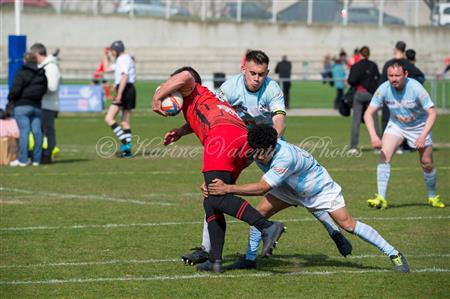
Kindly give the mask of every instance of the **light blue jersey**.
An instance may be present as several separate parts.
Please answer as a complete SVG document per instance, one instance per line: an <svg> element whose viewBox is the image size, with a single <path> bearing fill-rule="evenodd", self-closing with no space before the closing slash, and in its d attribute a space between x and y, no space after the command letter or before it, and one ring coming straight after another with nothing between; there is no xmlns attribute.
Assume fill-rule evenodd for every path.
<svg viewBox="0 0 450 299"><path fill-rule="evenodd" d="M278 140L275 153L270 163L266 165L256 162L259 168L265 173L263 179L274 189L277 187L285 187L287 186L301 198L311 198L326 189L333 186L334 182L324 167L322 167L314 157L306 151L294 145L288 143L282 140Z"/></svg>
<svg viewBox="0 0 450 299"><path fill-rule="evenodd" d="M388 106L390 113L390 121L402 128L414 127L421 124L425 123L427 116L426 110L434 106L428 93L420 83L414 79L410 78L406 78L405 85L402 91L399 91L390 85L389 80L380 85L376 91L369 105L377 108L382 106L384 102Z"/></svg>
<svg viewBox="0 0 450 299"><path fill-rule="evenodd" d="M273 113L281 111L281 112L285 113L285 108L283 92L277 82L268 77L264 81L259 90L255 92L251 92L246 88L244 74L239 74L241 75L234 76L224 82L218 90L218 96L223 100L228 102L236 111L239 115L247 124L250 127L255 124L266 124L272 126L272 119Z"/></svg>

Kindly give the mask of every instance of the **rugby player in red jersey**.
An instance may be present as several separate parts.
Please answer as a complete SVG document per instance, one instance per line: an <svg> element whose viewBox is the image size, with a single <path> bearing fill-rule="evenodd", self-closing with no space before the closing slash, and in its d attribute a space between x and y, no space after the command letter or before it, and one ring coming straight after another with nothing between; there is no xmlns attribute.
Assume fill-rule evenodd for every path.
<svg viewBox="0 0 450 299"><path fill-rule="evenodd" d="M178 90L183 96L183 105L182 110L186 122L183 126L171 130L164 135L164 145L171 144L187 134L194 133L198 138L204 147L202 171L206 185L210 184L214 179L218 178L228 184L234 183L242 170L246 167L248 158L251 153L247 141L247 129L243 121L229 104L220 100L207 88L201 85L201 76L191 67L184 67L175 71L167 81L160 85L153 97L152 104L152 111L165 116L161 108L161 101L170 94ZM204 198L204 207L211 243L211 249L208 260L196 266L198 270L203 271L223 272L222 261L222 254L224 243L226 227L224 213L234 217L256 227L262 233L263 243L262 256L270 255L278 239L284 231L284 224L280 222L272 222L267 220L245 200L232 194L210 196Z"/></svg>

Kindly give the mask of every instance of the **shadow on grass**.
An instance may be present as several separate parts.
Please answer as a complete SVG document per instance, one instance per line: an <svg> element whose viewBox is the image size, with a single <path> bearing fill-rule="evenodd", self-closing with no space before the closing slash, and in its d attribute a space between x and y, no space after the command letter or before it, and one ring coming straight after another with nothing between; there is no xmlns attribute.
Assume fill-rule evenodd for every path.
<svg viewBox="0 0 450 299"><path fill-rule="evenodd" d="M279 274L292 272L296 272L300 270L310 270L315 267L339 267L369 270L385 270L389 262L388 258L380 258L380 267L376 267L364 265L353 260L344 260L330 259L327 255L321 254L314 254L310 255L302 254L298 254L294 255L275 255L270 258L262 258L258 257L257 262L257 270L271 272L275 274ZM226 267L233 263L239 258L239 255L234 255L230 256L227 256L227 260L233 260L233 262L223 265Z"/></svg>
<svg viewBox="0 0 450 299"><path fill-rule="evenodd" d="M84 159L78 158L80 159L69 159L57 160L53 161L53 163L51 164L49 164L47 165L58 164L72 163L85 162L90 161L90 159Z"/></svg>
<svg viewBox="0 0 450 299"><path fill-rule="evenodd" d="M426 203L408 203L404 204L389 204L388 208L390 209L393 208L398 208L411 207L415 207L424 206L428 207L430 206Z"/></svg>

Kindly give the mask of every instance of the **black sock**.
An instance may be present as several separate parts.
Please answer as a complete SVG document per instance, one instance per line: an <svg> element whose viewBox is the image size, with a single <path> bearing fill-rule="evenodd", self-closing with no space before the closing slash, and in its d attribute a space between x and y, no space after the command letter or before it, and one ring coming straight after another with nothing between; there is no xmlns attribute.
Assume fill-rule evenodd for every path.
<svg viewBox="0 0 450 299"><path fill-rule="evenodd" d="M126 143L131 143L132 138L131 129L131 128L129 129L125 129L123 130L124 134L124 136Z"/></svg>
<svg viewBox="0 0 450 299"><path fill-rule="evenodd" d="M116 123L113 123L110 127L116 135L119 140L120 140L122 144L126 144L127 143L125 139L126 139L125 133L124 132L120 126Z"/></svg>
<svg viewBox="0 0 450 299"><path fill-rule="evenodd" d="M215 262L217 260L221 260L222 256L225 238L226 228L226 223L223 214L213 214L207 218L208 227L208 231L210 236L211 243L211 247L209 259L211 262Z"/></svg>

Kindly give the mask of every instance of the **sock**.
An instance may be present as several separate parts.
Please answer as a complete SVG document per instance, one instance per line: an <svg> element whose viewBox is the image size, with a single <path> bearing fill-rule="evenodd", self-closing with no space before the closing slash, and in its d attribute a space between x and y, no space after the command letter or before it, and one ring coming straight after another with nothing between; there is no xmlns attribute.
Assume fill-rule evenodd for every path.
<svg viewBox="0 0 450 299"><path fill-rule="evenodd" d="M124 136L126 143L131 143L132 138L131 129L124 129L123 132L124 132Z"/></svg>
<svg viewBox="0 0 450 299"><path fill-rule="evenodd" d="M248 245L246 255L246 259L248 260L255 261L257 256L258 252L259 245L262 238L262 235L260 231L253 226L250 226L249 233L248 241Z"/></svg>
<svg viewBox="0 0 450 299"><path fill-rule="evenodd" d="M121 144L126 144L125 135L124 137L124 132L121 128L117 123L113 123L111 126L111 128L116 135L118 139L123 143Z"/></svg>
<svg viewBox="0 0 450 299"><path fill-rule="evenodd" d="M436 195L436 173L436 169L434 168L430 173L424 172L424 180L427 187L428 193L428 197L435 197Z"/></svg>
<svg viewBox="0 0 450 299"><path fill-rule="evenodd" d="M338 227L328 213L329 212L321 211L313 211L315 212L311 212L315 218L319 220L325 228L330 236L335 232L339 232L340 231Z"/></svg>
<svg viewBox="0 0 450 299"><path fill-rule="evenodd" d="M205 251L209 253L211 248L211 244L208 229L208 223L206 222L206 218L204 219L203 228L202 246L203 247Z"/></svg>
<svg viewBox="0 0 450 299"><path fill-rule="evenodd" d="M361 222L357 221L356 222L355 228L353 233L363 240L371 244L376 247L386 255L389 256L398 254L398 251L392 246L375 230L370 226Z"/></svg>
<svg viewBox="0 0 450 299"><path fill-rule="evenodd" d="M222 256L223 248L225 240L226 224L225 219L223 214L215 214L207 217L208 229L209 235L211 239L211 247L209 259L212 263L218 260L222 260Z"/></svg>
<svg viewBox="0 0 450 299"><path fill-rule="evenodd" d="M387 188L390 176L390 164L388 163L379 163L377 167L377 182L378 194L384 198L386 198Z"/></svg>

